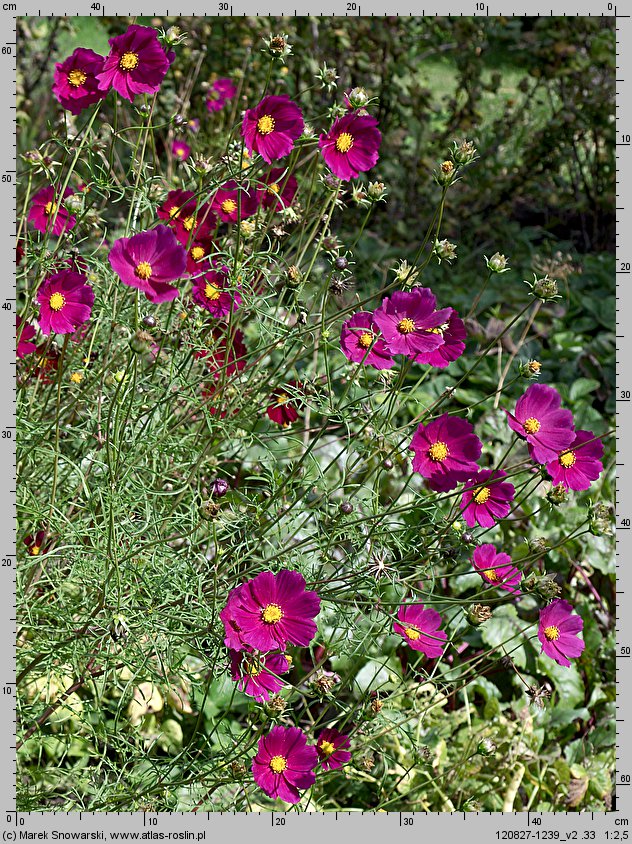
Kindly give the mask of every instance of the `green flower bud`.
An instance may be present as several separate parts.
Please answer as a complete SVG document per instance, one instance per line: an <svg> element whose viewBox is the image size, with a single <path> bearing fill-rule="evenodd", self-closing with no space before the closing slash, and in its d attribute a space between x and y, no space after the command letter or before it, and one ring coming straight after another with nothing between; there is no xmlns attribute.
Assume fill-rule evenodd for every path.
<svg viewBox="0 0 632 844"><path fill-rule="evenodd" d="M491 272L500 273L508 271L510 267L507 267L507 258L502 254L497 252L488 259L485 255L486 265Z"/></svg>
<svg viewBox="0 0 632 844"><path fill-rule="evenodd" d="M477 159L477 150L472 142L465 140L458 146L456 140L453 144L452 156L455 162L460 165L466 165Z"/></svg>
<svg viewBox="0 0 632 844"><path fill-rule="evenodd" d="M597 503L589 507L589 515L590 519L589 526L590 531L594 536L608 535L612 535L612 513L609 507L602 503Z"/></svg>
<svg viewBox="0 0 632 844"><path fill-rule="evenodd" d="M481 756L489 757L495 754L497 748L495 742L491 738L487 737L480 741L478 746L477 751Z"/></svg>

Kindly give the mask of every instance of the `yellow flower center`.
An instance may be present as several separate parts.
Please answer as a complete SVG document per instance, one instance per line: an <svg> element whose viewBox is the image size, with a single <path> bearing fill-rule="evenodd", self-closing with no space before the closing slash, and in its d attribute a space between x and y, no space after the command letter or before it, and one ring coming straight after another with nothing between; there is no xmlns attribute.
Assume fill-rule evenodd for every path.
<svg viewBox="0 0 632 844"><path fill-rule="evenodd" d="M487 487L482 486L476 489L473 494L473 499L476 504L483 504L487 502L491 494L491 490Z"/></svg>
<svg viewBox="0 0 632 844"><path fill-rule="evenodd" d="M263 621L268 624L274 624L280 621L283 617L283 612L281 608L278 604L271 603L264 608L261 615Z"/></svg>
<svg viewBox="0 0 632 844"><path fill-rule="evenodd" d="M229 214L233 213L237 208L237 203L232 199L226 199L221 203L221 208L223 212Z"/></svg>
<svg viewBox="0 0 632 844"><path fill-rule="evenodd" d="M262 663L257 659L253 659L245 663L244 669L246 674L251 677L256 677L260 675L263 669Z"/></svg>
<svg viewBox="0 0 632 844"><path fill-rule="evenodd" d="M203 248L199 246L193 246L190 252L191 256L194 261L200 261L205 256L205 252Z"/></svg>
<svg viewBox="0 0 632 844"><path fill-rule="evenodd" d="M566 451L559 455L558 460L561 466L567 469L572 467L576 462L576 456L574 451Z"/></svg>
<svg viewBox="0 0 632 844"><path fill-rule="evenodd" d="M178 214L181 208L174 206L169 210L169 218L171 219L175 218Z"/></svg>
<svg viewBox="0 0 632 844"><path fill-rule="evenodd" d="M48 216L55 213L56 212L58 207L56 203L52 202L48 202L44 208L44 213Z"/></svg>
<svg viewBox="0 0 632 844"><path fill-rule="evenodd" d="M136 276L142 280L147 280L151 277L152 273L152 268L150 264L145 261L141 261L136 267L134 271Z"/></svg>
<svg viewBox="0 0 632 844"><path fill-rule="evenodd" d="M139 62L139 57L137 53L131 52L125 52L121 57L119 61L119 68L124 71L128 72L134 70L138 66Z"/></svg>
<svg viewBox="0 0 632 844"><path fill-rule="evenodd" d="M287 766L287 762L286 758L280 755L277 755L272 757L269 763L269 767L274 773L279 774L286 770Z"/></svg>
<svg viewBox="0 0 632 844"><path fill-rule="evenodd" d="M541 427L540 422L534 417L529 417L523 424L523 428L527 434L533 435L538 433Z"/></svg>
<svg viewBox="0 0 632 844"><path fill-rule="evenodd" d="M272 183L268 185L267 189L268 193L269 193L273 195L278 195L280 192L280 188L278 184L276 183Z"/></svg>
<svg viewBox="0 0 632 844"><path fill-rule="evenodd" d="M544 634L547 640L552 641L556 641L560 636L560 632L558 626L549 626L544 629Z"/></svg>
<svg viewBox="0 0 632 844"><path fill-rule="evenodd" d="M31 556L35 556L39 555L41 550L41 546L37 545L33 545L35 546L32 546L29 552Z"/></svg>
<svg viewBox="0 0 632 844"><path fill-rule="evenodd" d="M350 133L344 132L337 138L335 143L335 147L337 151L343 153L347 153L352 147L354 142L354 138Z"/></svg>
<svg viewBox="0 0 632 844"><path fill-rule="evenodd" d="M182 157L185 155L185 151L184 148L180 147L179 146L176 150L176 154L178 157Z"/></svg>
<svg viewBox="0 0 632 844"><path fill-rule="evenodd" d="M428 450L428 455L431 460L435 462L441 462L445 460L449 454L449 450L447 446L444 442L439 441L432 444Z"/></svg>
<svg viewBox="0 0 632 844"><path fill-rule="evenodd" d="M322 740L319 746L321 751L324 756L329 757L335 750L334 744L326 740Z"/></svg>
<svg viewBox="0 0 632 844"><path fill-rule="evenodd" d="M484 573L486 577L489 581L496 582L500 579L495 569L490 569L484 572Z"/></svg>
<svg viewBox="0 0 632 844"><path fill-rule="evenodd" d="M215 285L211 283L207 283L205 287L204 295L208 300L213 301L217 301L220 297L220 292L219 288Z"/></svg>
<svg viewBox="0 0 632 844"><path fill-rule="evenodd" d="M529 371L535 374L540 372L541 368L541 364L538 360L533 360L528 363L528 367Z"/></svg>
<svg viewBox="0 0 632 844"><path fill-rule="evenodd" d="M277 405L282 405L286 404L290 400L288 395L284 393L282 393L277 397L276 402Z"/></svg>
<svg viewBox="0 0 632 844"><path fill-rule="evenodd" d="M72 69L69 73L67 78L68 82L71 86L76 88L84 84L87 78L86 73L79 69Z"/></svg>
<svg viewBox="0 0 632 844"><path fill-rule="evenodd" d="M196 228L196 223L195 219L191 216L189 216L182 221L182 224L185 229L190 232L195 226Z"/></svg>
<svg viewBox="0 0 632 844"><path fill-rule="evenodd" d="M412 333L415 329L415 324L413 320L409 318L404 318L398 323L397 327L399 332L403 334L407 334Z"/></svg>
<svg viewBox="0 0 632 844"><path fill-rule="evenodd" d="M275 122L274 118L270 115L264 115L257 121L257 129L260 134L264 135L268 135L274 130L275 126Z"/></svg>
<svg viewBox="0 0 632 844"><path fill-rule="evenodd" d="M369 349L373 341L373 336L370 332L365 332L360 335L358 339L359 345L364 349Z"/></svg>
<svg viewBox="0 0 632 844"><path fill-rule="evenodd" d="M420 638L420 632L414 628L406 628L404 632L407 637L408 638L414 641Z"/></svg>
<svg viewBox="0 0 632 844"><path fill-rule="evenodd" d="M73 372L70 377L70 381L73 383L78 384L82 381L84 377L82 373L77 371L78 372Z"/></svg>
<svg viewBox="0 0 632 844"><path fill-rule="evenodd" d="M51 295L49 302L50 309L56 312L61 311L64 306L66 302L65 297L60 292L56 292Z"/></svg>

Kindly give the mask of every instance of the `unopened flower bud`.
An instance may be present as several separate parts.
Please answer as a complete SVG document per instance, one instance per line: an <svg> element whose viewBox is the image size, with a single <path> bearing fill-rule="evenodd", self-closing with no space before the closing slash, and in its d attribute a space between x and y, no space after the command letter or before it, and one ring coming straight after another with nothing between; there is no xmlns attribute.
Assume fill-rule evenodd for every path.
<svg viewBox="0 0 632 844"><path fill-rule="evenodd" d="M221 478L215 478L211 483L211 487L210 494L215 498L220 498L224 496L227 492L229 488L229 484L225 479Z"/></svg>
<svg viewBox="0 0 632 844"><path fill-rule="evenodd" d="M478 604L476 604L469 607L466 614L467 620L472 626L477 627L481 625L492 618L492 612L489 606Z"/></svg>
<svg viewBox="0 0 632 844"><path fill-rule="evenodd" d="M509 268L507 265L507 258L503 254L496 252L489 258L485 256L486 265L491 272L498 273L506 272Z"/></svg>
<svg viewBox="0 0 632 844"><path fill-rule="evenodd" d="M550 489L546 496L548 501L553 505L557 506L565 503L568 497L568 492L565 486L561 483L560 483Z"/></svg>
<svg viewBox="0 0 632 844"><path fill-rule="evenodd" d="M287 270L286 276L287 284L291 287L295 287L299 285L303 279L303 275L300 269L295 265L291 265Z"/></svg>
<svg viewBox="0 0 632 844"><path fill-rule="evenodd" d="M387 194L386 189L384 183L380 182L370 182L367 189L368 197L374 202L385 201Z"/></svg>
<svg viewBox="0 0 632 844"><path fill-rule="evenodd" d="M462 535L462 539L464 543L468 544L472 544L475 540L475 538L473 534L469 531L465 531Z"/></svg>
<svg viewBox="0 0 632 844"><path fill-rule="evenodd" d="M338 506L342 514L348 515L352 513L354 509L354 507L352 503L348 501L344 501Z"/></svg>
<svg viewBox="0 0 632 844"><path fill-rule="evenodd" d="M142 321L144 326L148 328L155 328L157 324L156 318L152 314L148 314L144 316Z"/></svg>
<svg viewBox="0 0 632 844"><path fill-rule="evenodd" d="M531 289L532 295L544 302L553 300L559 297L557 281L549 278L547 274L542 278L538 279L534 273L534 282L526 282Z"/></svg>
<svg viewBox="0 0 632 844"><path fill-rule="evenodd" d="M481 755L487 757L494 755L496 752L496 744L491 738L487 737L480 741L478 745L477 752Z"/></svg>
<svg viewBox="0 0 632 844"><path fill-rule="evenodd" d="M65 199L63 203L66 208L70 211L74 213L78 212L81 210L83 203L82 194L73 194Z"/></svg>
<svg viewBox="0 0 632 844"><path fill-rule="evenodd" d="M541 370L541 363L536 360L531 360L520 365L519 371L521 376L526 379L531 380L539 377Z"/></svg>
<svg viewBox="0 0 632 844"><path fill-rule="evenodd" d="M384 458L382 462L382 466L386 471L390 471L393 468L394 464L391 458Z"/></svg>
<svg viewBox="0 0 632 844"><path fill-rule="evenodd" d="M459 145L454 141L452 155L455 162L460 165L466 165L477 159L477 150L472 142L465 140Z"/></svg>
<svg viewBox="0 0 632 844"><path fill-rule="evenodd" d="M339 270L345 270L348 266L348 259L344 256L337 256L334 262L335 267Z"/></svg>
<svg viewBox="0 0 632 844"><path fill-rule="evenodd" d="M351 108L356 109L363 108L369 104L370 98L364 87L355 87L346 94L346 98Z"/></svg>

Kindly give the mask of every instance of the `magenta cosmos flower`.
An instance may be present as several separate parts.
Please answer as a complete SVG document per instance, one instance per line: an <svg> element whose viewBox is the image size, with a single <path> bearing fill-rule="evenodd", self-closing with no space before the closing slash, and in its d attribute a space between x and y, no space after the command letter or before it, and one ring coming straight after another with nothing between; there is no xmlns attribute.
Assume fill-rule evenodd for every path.
<svg viewBox="0 0 632 844"><path fill-rule="evenodd" d="M445 343L442 333L436 330L449 320L452 313L451 307L436 311L436 299L429 288L415 288L410 291L395 291L391 297L385 297L380 308L373 312L373 320L379 328L389 349L392 354L402 354L418 361L420 355L432 352Z"/></svg>
<svg viewBox="0 0 632 844"><path fill-rule="evenodd" d="M539 463L545 463L557 459L559 453L565 450L574 441L573 418L570 411L560 408L561 398L556 390L546 385L535 384L530 386L517 402L514 414L507 412L509 427L527 441L532 458Z"/></svg>
<svg viewBox="0 0 632 844"><path fill-rule="evenodd" d="M293 174L289 174L286 168L277 168L272 170L264 179L266 186L264 190L261 203L263 207L267 209L272 208L279 210L290 206L296 193L298 185L296 178Z"/></svg>
<svg viewBox="0 0 632 844"><path fill-rule="evenodd" d="M349 737L332 728L328 728L323 730L317 738L316 745L319 760L324 770L333 770L341 767L351 759L351 752L346 749L350 747L350 742Z"/></svg>
<svg viewBox="0 0 632 844"><path fill-rule="evenodd" d="M505 553L498 553L493 544L484 544L477 547L474 551L472 559L473 566L486 582L503 590L517 594L521 593L518 587L522 577L521 573L512 563L511 557Z"/></svg>
<svg viewBox="0 0 632 844"><path fill-rule="evenodd" d="M412 438L409 448L414 452L413 469L426 478L431 489L444 492L455 488L460 481L466 481L478 472L477 461L481 455L482 444L473 431L473 426L467 420L446 414L425 425L420 424Z"/></svg>
<svg viewBox="0 0 632 844"><path fill-rule="evenodd" d="M270 95L263 98L257 106L245 112L242 125L242 133L247 148L251 154L259 153L267 163L286 157L291 151L297 138L303 133L304 122L301 110L287 95Z"/></svg>
<svg viewBox="0 0 632 844"><path fill-rule="evenodd" d="M270 797L274 799L279 798L293 804L297 803L301 796L298 789L305 789L311 787L315 781L313 769L318 763L318 754L315 746L307 744L306 738L300 729L296 727L275 726L267 735L259 738L258 751L252 762L252 770L256 784Z"/></svg>
<svg viewBox="0 0 632 844"><path fill-rule="evenodd" d="M187 263L186 267L188 272L195 277L211 268L210 257L213 251L213 241L209 238L202 238L193 241L187 251Z"/></svg>
<svg viewBox="0 0 632 844"><path fill-rule="evenodd" d="M465 350L466 330L463 322L456 311L449 309L451 313L448 320L439 327L431 329L433 333L439 334L443 339L443 343L437 348L429 352L419 354L414 360L419 363L431 365L441 369L445 368L453 361L459 358Z"/></svg>
<svg viewBox="0 0 632 844"><path fill-rule="evenodd" d="M263 572L244 584L229 597L231 619L239 632L239 637L242 643L260 651L285 650L288 643L307 647L318 631L314 619L320 609L320 600L316 592L306 590L304 577L297 571L282 570L276 575L269 571ZM226 628L227 615L223 619Z"/></svg>
<svg viewBox="0 0 632 844"><path fill-rule="evenodd" d="M230 78L220 78L213 83L207 94L206 107L209 112L217 112L222 110L226 102L234 98L238 90Z"/></svg>
<svg viewBox="0 0 632 844"><path fill-rule="evenodd" d="M334 175L345 181L358 177L359 173L370 169L378 162L381 137L376 118L352 112L336 120L327 134L321 134L319 144L324 160Z"/></svg>
<svg viewBox="0 0 632 844"><path fill-rule="evenodd" d="M243 333L237 329L229 336L219 328L214 328L212 332L212 338L215 342L212 348L195 353L195 357L204 359L205 364L217 381L223 376L227 378L231 377L244 369L246 365L247 350L243 341Z"/></svg>
<svg viewBox="0 0 632 844"><path fill-rule="evenodd" d="M64 109L69 110L73 115L77 115L84 109L99 101L106 95L104 91L99 90L97 76L103 69L105 58L90 49L80 47L75 49L73 53L61 63L55 63L53 93Z"/></svg>
<svg viewBox="0 0 632 844"><path fill-rule="evenodd" d="M229 180L217 190L211 204L212 210L225 222L236 222L253 216L257 211L259 204L258 192L251 189L241 189L234 180Z"/></svg>
<svg viewBox="0 0 632 844"><path fill-rule="evenodd" d="M62 202L74 193L69 187L65 188L63 197L60 201L59 194L53 186L48 186L38 191L33 197L28 217L38 231L58 236L67 230L72 230L76 224L76 219L63 207Z"/></svg>
<svg viewBox="0 0 632 844"><path fill-rule="evenodd" d="M273 393L271 404L267 407L266 412L269 418L273 421L285 427L289 426L299 418L299 413L296 407L296 400L293 400L285 388L279 388ZM288 387L295 388L298 386L296 382L289 382Z"/></svg>
<svg viewBox="0 0 632 844"><path fill-rule="evenodd" d="M260 702L269 700L271 694L277 693L286 684L277 676L288 672L290 668L290 661L282 654L259 654L254 652L240 651L231 649L229 653L231 664L231 675L240 690Z"/></svg>
<svg viewBox="0 0 632 844"><path fill-rule="evenodd" d="M477 524L483 527L492 527L499 520L507 516L515 495L515 488L511 483L502 481L506 476L505 472L498 470L482 470L468 480L466 489L463 494L460 505L463 517L468 527L473 527Z"/></svg>
<svg viewBox="0 0 632 844"><path fill-rule="evenodd" d="M573 613L573 607L563 599L557 599L540 611L538 633L538 638L542 645L541 651L561 665L567 667L571 665L569 658L575 658L581 655L585 646L584 641L577 636L583 630L583 619L578 615Z"/></svg>
<svg viewBox="0 0 632 844"><path fill-rule="evenodd" d="M89 319L94 301L94 293L91 287L86 282L86 276L70 270L65 270L45 279L37 294L37 300L40 305L39 325L42 332L47 335L51 333L64 334L70 334Z"/></svg>
<svg viewBox="0 0 632 844"><path fill-rule="evenodd" d="M174 231L180 243L186 246L191 241L201 241L208 238L211 230L215 225L216 219L208 203L203 203L199 205L195 195L192 191L178 189L169 191L167 197L157 210L158 217L166 222Z"/></svg>
<svg viewBox="0 0 632 844"><path fill-rule="evenodd" d="M167 56L159 42L156 31L152 28L133 24L121 35L109 39L110 53L106 58L103 69L97 76L100 91L108 92L111 87L131 103L137 94L156 94L176 54L171 53Z"/></svg>
<svg viewBox="0 0 632 844"><path fill-rule="evenodd" d="M393 366L394 361L390 351L380 334L379 329L373 320L372 314L368 312L358 312L342 325L340 343L343 354L351 361L357 363L362 362L379 370L388 369Z"/></svg>
<svg viewBox="0 0 632 844"><path fill-rule="evenodd" d="M212 270L195 279L193 284L192 297L195 303L206 310L213 316L217 318L223 318L236 311L241 303L241 298L238 292L224 289L231 284L225 272Z"/></svg>
<svg viewBox="0 0 632 844"><path fill-rule="evenodd" d="M20 316L16 314L16 329L17 351L17 357L22 358L29 354L33 353L36 349L36 344L31 342L32 338L36 336L36 329L31 325L23 320Z"/></svg>
<svg viewBox="0 0 632 844"><path fill-rule="evenodd" d="M183 141L179 140L174 140L172 147L172 154L177 160L184 161L188 159L190 155L191 151L191 147Z"/></svg>
<svg viewBox="0 0 632 844"><path fill-rule="evenodd" d="M168 283L181 277L186 271L186 251L169 228L159 225L153 229L142 232L129 238L118 238L109 254L109 262L124 284L141 290L150 302L157 303L173 300L178 296L179 291Z"/></svg>
<svg viewBox="0 0 632 844"><path fill-rule="evenodd" d="M603 465L601 461L604 451L603 442L590 431L580 430L575 433L575 438L570 447L559 454L556 459L549 462L546 467L554 485L562 484L566 488L578 491L588 489L592 481L597 480L603 469Z"/></svg>
<svg viewBox="0 0 632 844"><path fill-rule="evenodd" d="M397 615L399 621L394 622L394 631L402 636L412 649L423 652L428 658L435 658L440 657L443 651L443 644L447 639L447 634L438 629L442 622L440 614L432 609L427 609L421 604L407 604L399 607Z"/></svg>

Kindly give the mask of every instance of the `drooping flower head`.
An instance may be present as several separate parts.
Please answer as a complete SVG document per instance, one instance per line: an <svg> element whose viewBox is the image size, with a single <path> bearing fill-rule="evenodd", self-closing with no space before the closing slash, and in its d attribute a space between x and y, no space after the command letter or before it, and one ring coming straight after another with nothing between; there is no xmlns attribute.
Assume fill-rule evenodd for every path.
<svg viewBox="0 0 632 844"><path fill-rule="evenodd" d="M522 576L521 572L512 564L511 558L507 553L498 552L493 544L484 544L475 548L472 559L473 566L487 583L514 594L520 594L519 586Z"/></svg>
<svg viewBox="0 0 632 844"><path fill-rule="evenodd" d="M109 39L110 53L106 58L103 69L97 76L100 90L107 93L111 87L131 103L137 94L156 94L175 56L174 52L166 55L158 40L157 34L154 28L131 24L124 34Z"/></svg>
<svg viewBox="0 0 632 844"><path fill-rule="evenodd" d="M227 180L216 192L211 204L211 208L222 221L232 223L249 218L255 214L258 208L259 202L258 192L249 188L240 188L234 180Z"/></svg>
<svg viewBox="0 0 632 844"><path fill-rule="evenodd" d="M85 276L70 270L66 270L46 278L37 293L37 300L40 305L39 326L41 331L45 334L55 333L60 334L70 334L89 319L94 301L94 292L86 280Z"/></svg>
<svg viewBox="0 0 632 844"><path fill-rule="evenodd" d="M348 736L341 733L337 730L333 728L326 728L320 733L316 741L316 747L321 765L323 770L333 770L341 767L351 759L351 752L346 749L350 747L350 741Z"/></svg>
<svg viewBox="0 0 632 844"><path fill-rule="evenodd" d="M266 412L269 418L273 421L285 427L290 425L300 417L296 405L296 401L288 392L286 388L278 388L273 394L271 404L267 407ZM293 381L288 383L288 387L294 388L298 385Z"/></svg>
<svg viewBox="0 0 632 844"><path fill-rule="evenodd" d="M74 115L78 115L81 111L102 99L107 94L98 88L97 76L103 69L105 58L90 49L80 47L75 49L73 53L61 63L56 63L54 75L53 94L63 107Z"/></svg>
<svg viewBox="0 0 632 844"><path fill-rule="evenodd" d="M508 475L500 470L483 470L467 480L467 488L463 494L460 505L463 517L468 527L473 527L477 524L483 527L491 527L508 515L515 495L515 488L511 483L502 481Z"/></svg>
<svg viewBox="0 0 632 844"><path fill-rule="evenodd" d="M29 354L32 354L36 349L36 344L30 341L36 334L36 329L16 314L16 329L17 351L17 357L22 358Z"/></svg>
<svg viewBox="0 0 632 844"><path fill-rule="evenodd" d="M271 694L277 693L285 685L279 676L290 670L290 663L284 654L261 654L253 651L237 650L230 649L229 653L231 664L231 675L239 690L261 702L269 700Z"/></svg>
<svg viewBox="0 0 632 844"><path fill-rule="evenodd" d="M28 218L38 231L58 236L67 230L72 230L76 224L76 218L69 213L63 205L63 201L74 193L71 188L65 187L62 199L54 186L48 186L38 191L32 198Z"/></svg>
<svg viewBox="0 0 632 844"><path fill-rule="evenodd" d="M578 615L573 613L573 607L566 601L562 599L557 599L540 611L538 633L538 638L542 646L541 651L561 665L567 667L571 665L569 659L579 657L584 650L585 642L577 636L583 630L583 619Z"/></svg>
<svg viewBox="0 0 632 844"><path fill-rule="evenodd" d="M188 144L181 140L174 140L172 147L172 153L175 158L180 161L184 161L188 159L191 153L191 148Z"/></svg>
<svg viewBox="0 0 632 844"><path fill-rule="evenodd" d="M237 89L232 80L225 78L220 78L212 84L207 93L206 107L209 112L216 112L221 111L226 103L235 97Z"/></svg>
<svg viewBox="0 0 632 844"><path fill-rule="evenodd" d="M258 743L258 751L252 762L252 770L256 784L270 797L274 799L279 798L293 804L299 802L301 796L298 790L311 787L315 781L313 769L318 764L318 754L315 746L307 744L306 738L300 729L296 727L274 726L266 736L261 736Z"/></svg>
<svg viewBox="0 0 632 844"><path fill-rule="evenodd" d="M203 203L199 205L194 192L178 189L169 192L167 197L157 210L158 217L166 222L174 231L180 243L186 247L191 241L197 241L207 239L216 221L208 203Z"/></svg>
<svg viewBox="0 0 632 844"><path fill-rule="evenodd" d="M378 162L381 137L376 118L369 115L361 115L356 112L351 112L335 120L328 133L320 135L319 144L325 162L334 175L345 181L358 177L360 173L370 169Z"/></svg>
<svg viewBox="0 0 632 844"><path fill-rule="evenodd" d="M506 411L510 428L527 441L532 458L539 463L545 463L557 459L559 453L569 447L575 438L572 413L560 407L561 399L557 391L549 386L541 384L532 384L516 403L514 415Z"/></svg>
<svg viewBox="0 0 632 844"><path fill-rule="evenodd" d="M193 280L192 297L196 304L208 311L211 315L217 318L223 318L236 311L241 303L241 297L236 290L225 289L231 285L226 271L211 270Z"/></svg>
<svg viewBox="0 0 632 844"><path fill-rule="evenodd" d="M414 288L410 291L396 291L389 297L385 297L380 308L373 312L373 320L381 331L387 345L392 354L403 354L417 361L420 355L432 352L445 343L442 333L436 330L448 321L452 313L451 307L435 311L436 299L429 288Z"/></svg>
<svg viewBox="0 0 632 844"><path fill-rule="evenodd" d="M292 151L295 141L303 134L304 122L301 110L287 95L268 95L255 107L246 111L242 122L242 133L247 148L251 154L259 153L267 163L286 157Z"/></svg>
<svg viewBox="0 0 632 844"><path fill-rule="evenodd" d="M477 461L481 455L482 445L478 437L474 434L473 427L467 420L446 413L426 425L420 424L412 438L409 448L414 452L413 469L426 478L431 489L444 492L455 488L460 481L465 481L478 473Z"/></svg>
<svg viewBox="0 0 632 844"><path fill-rule="evenodd" d="M402 636L412 649L423 652L428 658L435 658L440 657L443 651L443 644L447 639L447 634L439 629L442 622L440 614L435 610L426 608L421 604L408 604L400 606L397 613L398 621L394 622L394 631Z"/></svg>
<svg viewBox="0 0 632 844"><path fill-rule="evenodd" d="M603 465L601 461L604 451L603 442L590 431L584 430L577 430L574 440L569 447L560 453L555 460L548 462L546 467L554 485L561 484L568 489L579 491L588 489L592 481L597 480L603 470Z"/></svg>
<svg viewBox="0 0 632 844"><path fill-rule="evenodd" d="M392 367L394 363L393 357L373 319L372 314L368 312L358 312L342 325L340 343L343 354L351 361L357 363L362 362L379 370L388 369Z"/></svg>
<svg viewBox="0 0 632 844"><path fill-rule="evenodd" d="M289 174L286 168L277 168L270 171L264 179L267 186L263 192L261 204L266 209L272 208L279 210L286 208L291 205L297 190L298 184L296 178L293 174Z"/></svg>
<svg viewBox="0 0 632 844"><path fill-rule="evenodd" d="M288 644L308 646L316 634L317 626L313 620L320 610L320 600L316 592L306 590L304 577L297 571L282 570L276 575L269 571L263 572L244 584L232 598L231 615L239 631L239 637L242 643L260 651L285 650Z"/></svg>
<svg viewBox="0 0 632 844"><path fill-rule="evenodd" d="M141 290L151 302L157 303L174 300L180 291L169 283L183 276L186 269L186 251L169 228L160 224L153 229L141 232L129 238L124 237L117 240L109 253L109 262L124 284Z"/></svg>
<svg viewBox="0 0 632 844"><path fill-rule="evenodd" d="M455 310L451 309L451 314L446 322L432 331L440 335L443 339L443 344L432 351L416 355L415 362L423 364L428 364L441 369L445 368L453 361L459 358L465 350L465 341L467 337L465 325Z"/></svg>

